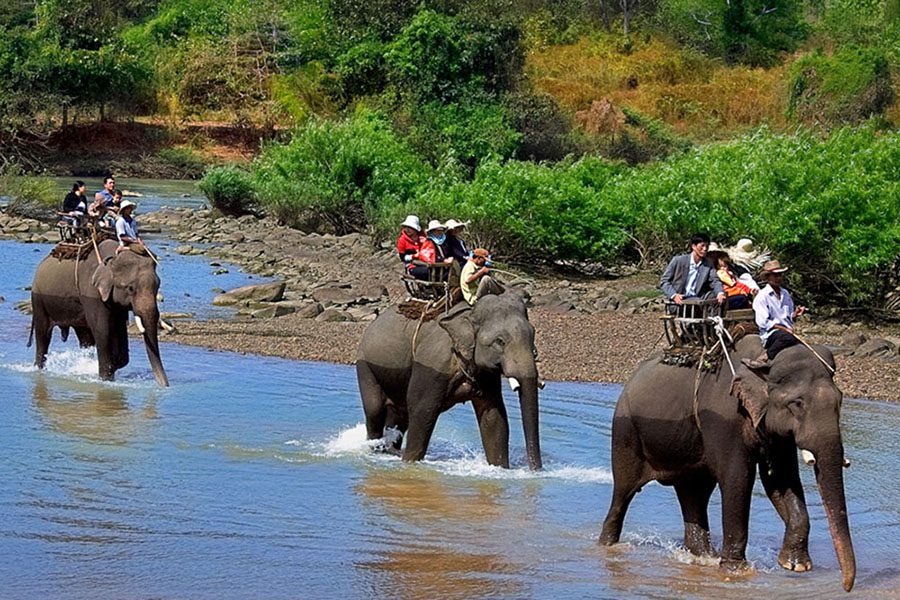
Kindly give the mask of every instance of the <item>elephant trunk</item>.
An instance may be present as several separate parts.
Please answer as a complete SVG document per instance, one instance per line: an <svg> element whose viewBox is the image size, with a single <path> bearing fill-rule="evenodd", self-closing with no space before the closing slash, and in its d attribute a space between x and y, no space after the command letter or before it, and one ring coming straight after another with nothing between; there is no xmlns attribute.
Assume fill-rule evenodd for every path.
<svg viewBox="0 0 900 600"><path fill-rule="evenodd" d="M165 387L169 387L169 382L161 360L159 348L158 333L159 321L160 319L158 309L153 305L149 308L142 309L135 307L134 309L136 321L139 319L142 326L142 333L149 361L156 380L159 385Z"/></svg>
<svg viewBox="0 0 900 600"><path fill-rule="evenodd" d="M829 451L816 453L816 460L814 466L816 478L843 578L843 588L848 592L853 588L856 574L856 561L849 528L843 478L843 448L839 439L836 443L823 445Z"/></svg>
<svg viewBox="0 0 900 600"><path fill-rule="evenodd" d="M538 386L537 376L519 379L520 386L518 391L529 467L533 470L540 470L542 466L539 433Z"/></svg>

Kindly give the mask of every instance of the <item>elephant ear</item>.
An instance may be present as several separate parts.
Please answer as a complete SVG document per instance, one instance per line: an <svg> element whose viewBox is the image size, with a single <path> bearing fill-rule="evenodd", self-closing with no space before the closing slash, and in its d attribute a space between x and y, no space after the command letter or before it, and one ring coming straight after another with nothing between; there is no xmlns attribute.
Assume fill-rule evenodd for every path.
<svg viewBox="0 0 900 600"><path fill-rule="evenodd" d="M731 395L735 396L740 400L741 404L750 416L754 430L758 427L766 413L768 404L768 383L764 373L752 370L742 365L738 369L732 382Z"/></svg>
<svg viewBox="0 0 900 600"><path fill-rule="evenodd" d="M464 306L460 305L438 320L438 324L447 331L452 340L454 350L459 354L464 361L469 362L474 361L475 341L475 329L472 319L472 310L468 305Z"/></svg>
<svg viewBox="0 0 900 600"><path fill-rule="evenodd" d="M102 264L96 268L92 277L91 283L98 291L103 302L108 301L113 287L113 273L109 266Z"/></svg>

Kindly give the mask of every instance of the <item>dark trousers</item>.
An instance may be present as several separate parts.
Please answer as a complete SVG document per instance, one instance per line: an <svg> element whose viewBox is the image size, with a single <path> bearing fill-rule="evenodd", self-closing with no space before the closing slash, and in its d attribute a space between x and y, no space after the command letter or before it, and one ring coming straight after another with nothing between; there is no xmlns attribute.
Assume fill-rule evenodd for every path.
<svg viewBox="0 0 900 600"><path fill-rule="evenodd" d="M765 345L765 350L769 361L773 360L778 353L787 348L800 343L795 336L787 332L780 330L774 330L769 337Z"/></svg>

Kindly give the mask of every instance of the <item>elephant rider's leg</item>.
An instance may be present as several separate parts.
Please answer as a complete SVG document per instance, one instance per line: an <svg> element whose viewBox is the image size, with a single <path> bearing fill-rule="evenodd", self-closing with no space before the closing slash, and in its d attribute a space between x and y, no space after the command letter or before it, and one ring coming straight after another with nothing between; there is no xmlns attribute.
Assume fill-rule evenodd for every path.
<svg viewBox="0 0 900 600"><path fill-rule="evenodd" d="M752 490L755 477L755 466L749 458L740 453L731 458L731 465L718 478L721 491L722 501L723 542L720 565L727 570L746 568L746 547L748 539L748 528Z"/></svg>
<svg viewBox="0 0 900 600"><path fill-rule="evenodd" d="M359 360L356 367L358 383L366 419L367 440L381 439L384 435L384 430L387 410L383 391L381 387L367 362Z"/></svg>
<svg viewBox="0 0 900 600"><path fill-rule="evenodd" d="M490 465L509 468L509 422L502 396L497 388L496 394L488 392L473 398L472 403L479 426L481 437L487 460Z"/></svg>
<svg viewBox="0 0 900 600"><path fill-rule="evenodd" d="M701 475L675 484L675 489L682 511L684 523L684 542L687 549L695 555L709 555L714 553L710 541L710 530L708 518L708 506L711 495L716 485L715 479L710 475Z"/></svg>
<svg viewBox="0 0 900 600"><path fill-rule="evenodd" d="M489 275L485 275L481 279L479 283L476 295L476 300L481 298L489 294L494 294L498 295L504 293L504 287L495 279Z"/></svg>
<svg viewBox="0 0 900 600"><path fill-rule="evenodd" d="M808 552L808 546L810 523L803 490L800 479L795 446L785 443L784 447L772 448L769 454L769 461L760 463L760 477L767 495L781 518L785 524L785 533L782 547L778 557L779 564L786 569L796 571L806 571L812 569L812 562Z"/></svg>

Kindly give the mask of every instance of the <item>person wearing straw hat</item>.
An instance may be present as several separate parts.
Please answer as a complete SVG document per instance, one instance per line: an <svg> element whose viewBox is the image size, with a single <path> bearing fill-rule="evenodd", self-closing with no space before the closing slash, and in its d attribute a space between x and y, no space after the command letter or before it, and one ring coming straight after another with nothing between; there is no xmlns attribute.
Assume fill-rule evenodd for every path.
<svg viewBox="0 0 900 600"><path fill-rule="evenodd" d="M757 295L753 302L756 323L759 329L759 333L765 352L755 359L741 359L744 364L752 369L766 368L776 355L786 348L798 344L799 340L793 335L794 320L808 310L803 306L796 307L788 290L782 287L784 275L788 268L781 265L778 260L768 260L762 268L767 283Z"/></svg>
<svg viewBox="0 0 900 600"><path fill-rule="evenodd" d="M464 228L467 226L467 222L460 222L451 218L445 223L446 233L446 240L443 246L444 256L451 257L459 264L465 264L469 254L465 246L464 242L459 236Z"/></svg>
<svg viewBox="0 0 900 600"><path fill-rule="evenodd" d="M137 222L133 217L133 213L136 207L135 203L129 200L124 200L119 207L119 214L115 222L116 235L119 241L119 245L116 251L119 252L130 246L143 246L143 241L139 238ZM136 250L140 250L143 248L132 248Z"/></svg>
<svg viewBox="0 0 900 600"><path fill-rule="evenodd" d="M759 290L759 286L745 268L732 263L728 250L713 242L709 245L707 256L715 266L717 275L722 284L727 300L727 308L732 309L741 309L750 307L751 301Z"/></svg>

